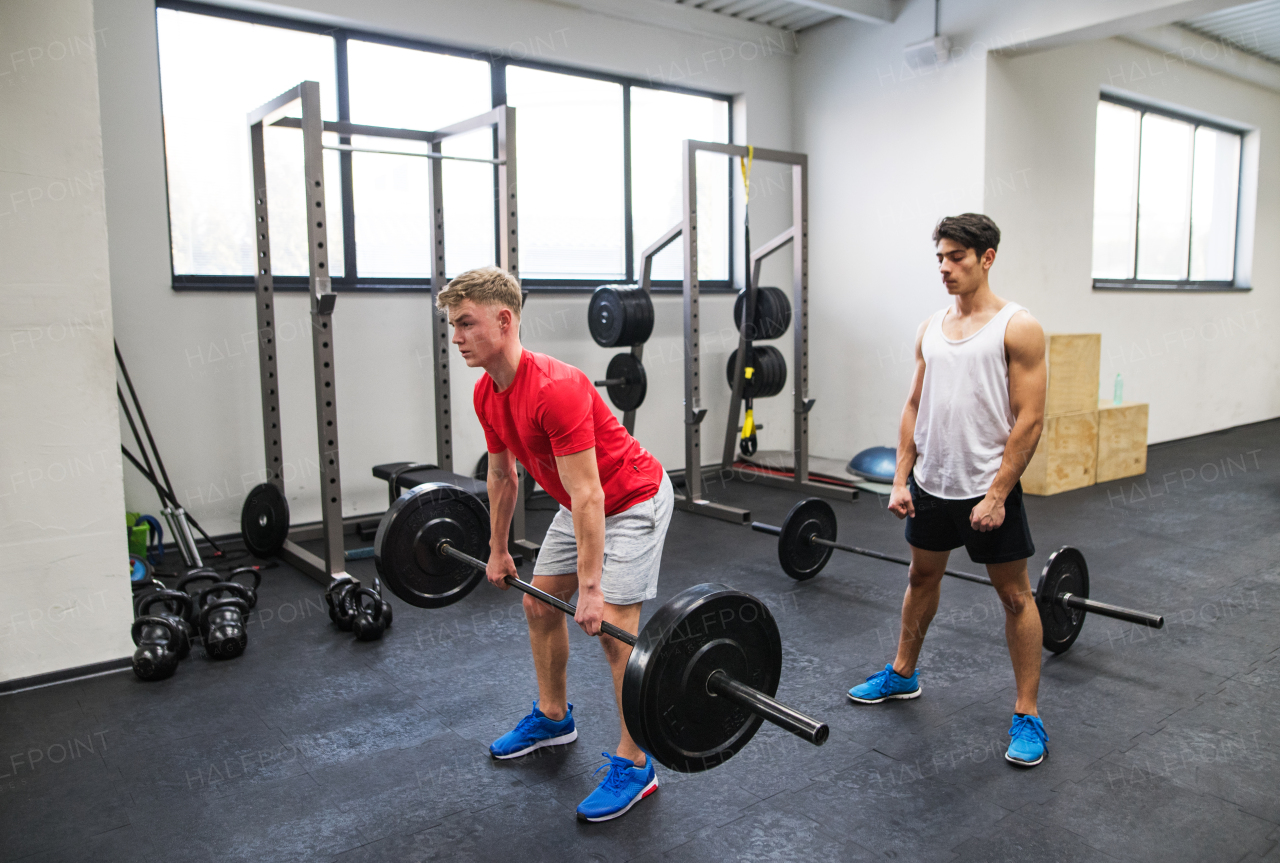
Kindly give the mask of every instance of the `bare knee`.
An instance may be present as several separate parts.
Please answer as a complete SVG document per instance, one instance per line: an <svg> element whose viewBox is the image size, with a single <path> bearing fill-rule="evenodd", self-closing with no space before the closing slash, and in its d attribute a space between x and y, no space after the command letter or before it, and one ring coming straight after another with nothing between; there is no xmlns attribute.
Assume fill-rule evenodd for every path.
<svg viewBox="0 0 1280 863"><path fill-rule="evenodd" d="M921 567L913 563L909 566L908 577L910 588L917 590L927 590L936 589L940 586L944 573L943 568L934 569L925 567Z"/></svg>
<svg viewBox="0 0 1280 863"><path fill-rule="evenodd" d="M600 640L602 646L611 665L613 664L624 663L628 660L632 650L632 646L608 636L603 636Z"/></svg>
<svg viewBox="0 0 1280 863"><path fill-rule="evenodd" d="M1033 603L1034 598L1031 591L1019 588L1015 590L997 590L998 595L1007 615L1012 616L1017 616L1021 614Z"/></svg>
<svg viewBox="0 0 1280 863"><path fill-rule="evenodd" d="M549 628L555 626L557 622L565 616L563 612L529 595L524 595L522 603L526 618L530 626L536 626L542 628Z"/></svg>

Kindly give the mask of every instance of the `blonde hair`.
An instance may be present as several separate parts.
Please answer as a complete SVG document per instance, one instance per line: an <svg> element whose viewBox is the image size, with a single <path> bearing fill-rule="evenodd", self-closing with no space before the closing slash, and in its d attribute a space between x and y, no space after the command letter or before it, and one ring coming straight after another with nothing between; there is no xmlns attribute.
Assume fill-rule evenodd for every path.
<svg viewBox="0 0 1280 863"><path fill-rule="evenodd" d="M446 311L466 300L470 300L480 305L499 305L510 309L517 320L521 315L522 295L519 283L511 274L497 267L490 266L469 270L455 277L437 296L437 307Z"/></svg>

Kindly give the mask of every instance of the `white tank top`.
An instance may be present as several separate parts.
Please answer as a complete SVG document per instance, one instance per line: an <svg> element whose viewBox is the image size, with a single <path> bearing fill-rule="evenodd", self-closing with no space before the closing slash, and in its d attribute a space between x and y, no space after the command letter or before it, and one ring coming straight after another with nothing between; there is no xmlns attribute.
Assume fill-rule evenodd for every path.
<svg viewBox="0 0 1280 863"><path fill-rule="evenodd" d="M942 324L951 307L933 315L922 338L921 350L926 365L914 434L918 457L912 473L919 488L942 499L967 499L986 495L998 471L1015 418L1010 407L1008 371L1004 340L1008 320L1024 307L1010 301L977 332L963 339L952 340L943 335Z"/></svg>

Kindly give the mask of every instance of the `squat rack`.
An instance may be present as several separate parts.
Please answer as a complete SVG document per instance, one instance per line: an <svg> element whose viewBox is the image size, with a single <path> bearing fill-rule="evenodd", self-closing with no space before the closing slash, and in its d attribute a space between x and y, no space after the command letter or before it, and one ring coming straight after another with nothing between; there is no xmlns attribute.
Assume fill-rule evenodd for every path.
<svg viewBox="0 0 1280 863"><path fill-rule="evenodd" d="M371 152L424 157L431 160L430 180L432 269L431 296L437 463L442 470L453 472L448 320L434 302L445 281L442 160L477 161L495 165L502 198L497 209L499 266L518 278L515 109L504 105L434 132L322 120L318 81L304 81L247 114L252 152L256 245L255 287L266 479L284 493L273 301L274 287L271 267L264 134L264 124L302 130L308 219L307 228L310 304L323 532L323 559L286 538L280 557L323 584L350 577L345 571L332 321L336 299L329 270L322 151L328 149L346 152ZM442 144L448 138L486 127L495 129L496 159L480 159L442 154ZM427 142L430 151L420 153L324 144L322 135L327 132L347 138L352 135ZM536 552L536 546L524 540L525 507L517 505L512 526L512 543L519 549ZM301 103L301 118L277 116L296 101Z"/></svg>
<svg viewBox="0 0 1280 863"><path fill-rule="evenodd" d="M645 281L649 275L651 258L677 238L683 236L683 277L685 448L685 494L676 496L675 505L680 509L736 523L751 522L749 511L704 499L702 489L701 424L708 410L701 406L699 293L697 236L696 155L700 150L741 158L750 157L792 166L792 226L751 253L750 285L755 289L763 259L789 245L794 245L792 272L793 346L792 392L794 401L793 476L787 477L768 470L734 463L733 453L743 386L743 369L751 315L744 314L740 333L735 375L721 467L752 482L845 500L856 499L857 492L842 486L812 481L809 474L808 415L815 400L808 397L808 287L807 154L748 146L686 139L682 144L683 180L683 219L643 252ZM753 305L754 296L749 297L748 311Z"/></svg>

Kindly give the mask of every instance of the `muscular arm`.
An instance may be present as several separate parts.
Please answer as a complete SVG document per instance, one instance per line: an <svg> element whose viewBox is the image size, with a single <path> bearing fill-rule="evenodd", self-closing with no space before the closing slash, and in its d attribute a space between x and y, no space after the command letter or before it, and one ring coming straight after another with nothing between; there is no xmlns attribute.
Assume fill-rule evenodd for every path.
<svg viewBox="0 0 1280 863"><path fill-rule="evenodd" d="M598 472L595 447L556 459L560 478L571 499L571 508L578 555L577 574L579 586L578 614L575 619L589 635L596 635L603 616L603 597L600 584L602 571L605 528L604 494Z"/></svg>
<svg viewBox="0 0 1280 863"><path fill-rule="evenodd" d="M1016 420L1006 444L1000 468L987 494L971 515L971 523L976 530L992 530L1003 522L1005 500L1025 470L1038 444L1043 424L1046 393L1046 371L1044 334L1041 326L1029 313L1019 312L1010 319L1005 334L1005 344L1008 360L1010 407Z"/></svg>
<svg viewBox="0 0 1280 863"><path fill-rule="evenodd" d="M893 482L893 490L890 497L889 509L901 519L915 514L907 482L918 456L914 436L925 370L925 364L922 352L922 340L929 323L927 319L918 328L915 345L915 364L909 394L901 416L895 475Z"/></svg>
<svg viewBox="0 0 1280 863"><path fill-rule="evenodd" d="M508 449L498 453L490 453L486 481L491 521L490 556L486 574L490 581L503 589L508 588L503 581L504 576L516 574L514 562L510 556L507 539L519 494L516 458Z"/></svg>

